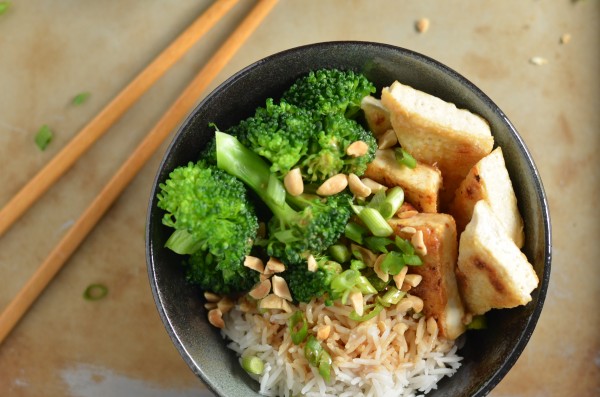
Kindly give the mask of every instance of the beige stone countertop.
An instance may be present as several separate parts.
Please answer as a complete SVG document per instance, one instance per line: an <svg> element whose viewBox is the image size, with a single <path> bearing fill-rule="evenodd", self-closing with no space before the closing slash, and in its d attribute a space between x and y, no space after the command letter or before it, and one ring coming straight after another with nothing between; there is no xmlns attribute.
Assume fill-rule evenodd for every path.
<svg viewBox="0 0 600 397"><path fill-rule="evenodd" d="M545 306L531 340L515 366L490 395L495 397L600 396L600 225L597 206L600 194L600 1L596 0L403 0L282 0L210 86L210 90L240 69L270 54L303 44L334 40L360 40L381 42L411 49L443 62L476 84L498 104L517 128L531 152L542 177L551 208L553 231L553 259L551 280ZM153 157L67 263L0 348L0 396L206 396L211 395L184 363L165 331L153 301L146 272L144 232L149 191L166 143ZM124 0L118 1L12 0L9 9L0 16L0 207L4 204L138 73L212 2L203 0ZM144 136L255 2L243 0L131 108L0 240L0 309L6 306ZM83 290L91 283L103 283L110 289L106 298L92 302L82 299ZM38 150L33 139L42 124L50 126L56 136L45 151ZM414 23L422 17L431 20L427 33L417 33ZM87 101L77 107L70 102L80 92L90 92ZM530 62L534 56L544 60L541 65Z"/></svg>

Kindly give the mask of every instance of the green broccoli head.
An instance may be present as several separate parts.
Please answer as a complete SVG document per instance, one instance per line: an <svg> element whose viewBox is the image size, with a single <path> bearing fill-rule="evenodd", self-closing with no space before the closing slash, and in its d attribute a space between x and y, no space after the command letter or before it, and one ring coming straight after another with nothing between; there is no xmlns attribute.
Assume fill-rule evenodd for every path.
<svg viewBox="0 0 600 397"><path fill-rule="evenodd" d="M349 174L353 173L359 176L363 175L368 165L374 158L377 147L377 141L371 132L364 129L359 123L340 114L330 114L321 116L319 132L312 138L310 148L300 162L304 180L311 182L321 182L339 173ZM356 141L364 141L369 148L365 155L356 157L347 154L347 148Z"/></svg>
<svg viewBox="0 0 600 397"><path fill-rule="evenodd" d="M237 136L241 143L269 161L271 171L280 175L285 175L297 164L307 151L310 139L316 132L317 125L313 122L312 114L305 110L286 103L275 104L272 99L267 99L266 106L257 109L254 116L242 121L227 131L230 135Z"/></svg>
<svg viewBox="0 0 600 397"><path fill-rule="evenodd" d="M342 267L339 263L329 260L325 257L321 257L317 262L318 266L317 270L313 272L309 271L306 265L299 264L294 266L288 266L286 270L282 275L287 282L291 292L293 299L299 302L309 302L312 298L319 297L329 297L331 293L330 285L333 278L342 271Z"/></svg>
<svg viewBox="0 0 600 397"><path fill-rule="evenodd" d="M190 283L198 285L204 290L211 291L220 294L228 294L250 290L259 280L259 273L244 266L232 268L224 268L222 259L209 252L203 251L199 251L190 256L184 263L184 267L187 279Z"/></svg>
<svg viewBox="0 0 600 397"><path fill-rule="evenodd" d="M167 247L180 254L190 254L201 257L211 255L212 260L192 259L197 266L188 266L188 279L198 281L204 280L208 277L213 282L201 283L202 287L215 292L221 292L214 288L243 291L247 284L240 285L240 275L251 275L251 271L243 266L244 258L251 250L258 228L258 221L251 204L247 199L245 186L241 181L212 165L202 162L190 163L186 166L178 167L170 173L169 178L160 187L161 191L158 195L158 207L166 211L162 221L166 226L173 227L175 231L166 243ZM199 269L206 271L209 263L215 266L214 271L208 271L204 274L194 274Z"/></svg>
<svg viewBox="0 0 600 397"><path fill-rule="evenodd" d="M352 117L358 112L362 98L375 92L375 86L363 75L350 70L346 71L335 69L321 69L316 71L312 71L307 75L298 79L284 94L282 100L297 106L315 110L323 114L335 113L344 114L348 117Z"/></svg>
<svg viewBox="0 0 600 397"><path fill-rule="evenodd" d="M317 255L326 250L330 245L334 244L345 231L345 227L352 213L351 206L351 196L345 192L323 199L319 198L309 199L300 196L296 197L288 196L287 201L289 208L284 210L275 209L273 218L269 223L269 235L271 236L267 245L267 253L281 260L287 265L305 263L307 258L310 254Z"/></svg>

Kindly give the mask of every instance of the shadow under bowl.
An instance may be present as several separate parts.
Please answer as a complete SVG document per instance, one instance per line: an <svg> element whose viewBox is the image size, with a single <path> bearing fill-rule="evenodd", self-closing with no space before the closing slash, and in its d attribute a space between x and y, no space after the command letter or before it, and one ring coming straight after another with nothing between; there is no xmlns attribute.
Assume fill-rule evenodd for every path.
<svg viewBox="0 0 600 397"><path fill-rule="evenodd" d="M428 396L467 397L487 395L509 371L525 347L534 329L542 308L549 281L551 257L551 229L547 202L540 177L529 152L516 130L501 110L481 91L461 75L432 59L409 50L379 43L361 42L325 42L291 49L260 60L235 74L212 92L193 110L177 132L162 161L152 188L147 220L146 240L148 273L156 305L169 335L189 367L217 395L227 397L243 397L258 396L258 384L246 374L239 364L234 352L228 349L218 330L208 323L200 290L186 283L180 264L182 258L163 247L171 231L161 224L163 212L156 206L159 186L174 168L197 160L199 153L215 133L208 123L215 123L222 131L249 116L270 97L277 98L300 76L320 68L334 68L349 69L364 73L378 88L377 97L382 88L397 80L481 115L489 122L497 146L501 146L524 220L526 241L523 250L538 275L540 283L532 295L533 299L528 305L514 309L491 311L488 316L488 329L477 332L467 332L465 345L458 352L464 358L458 371L450 378L444 378Z"/></svg>

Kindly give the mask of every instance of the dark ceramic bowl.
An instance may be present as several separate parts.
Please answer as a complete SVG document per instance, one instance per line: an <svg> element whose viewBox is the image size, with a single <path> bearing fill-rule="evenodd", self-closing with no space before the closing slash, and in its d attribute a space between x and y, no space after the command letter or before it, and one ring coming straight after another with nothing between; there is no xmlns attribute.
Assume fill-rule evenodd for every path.
<svg viewBox="0 0 600 397"><path fill-rule="evenodd" d="M524 220L526 240L523 250L537 272L540 283L528 305L514 309L489 312L489 328L484 331L468 333L465 345L459 352L464 358L462 366L454 376L442 380L429 396L484 396L492 390L515 363L531 336L541 311L549 280L551 257L551 228L546 198L538 172L522 139L501 110L477 87L454 71L430 58L398 47L368 42L330 42L299 47L279 53L259 61L235 74L206 97L183 123L166 152L153 185L147 221L147 258L149 277L156 304L167 331L184 359L193 371L219 396L234 397L258 396L256 383L241 369L234 352L228 349L218 331L207 322L200 291L185 282L180 265L181 258L162 246L171 232L161 224L162 212L156 206L156 195L159 183L163 182L174 168L195 160L214 132L207 123L215 122L222 130L253 114L256 107L263 105L267 97L277 98L298 77L314 69L329 67L349 69L362 72L380 89L397 80L479 114L489 121L496 143L502 148Z"/></svg>

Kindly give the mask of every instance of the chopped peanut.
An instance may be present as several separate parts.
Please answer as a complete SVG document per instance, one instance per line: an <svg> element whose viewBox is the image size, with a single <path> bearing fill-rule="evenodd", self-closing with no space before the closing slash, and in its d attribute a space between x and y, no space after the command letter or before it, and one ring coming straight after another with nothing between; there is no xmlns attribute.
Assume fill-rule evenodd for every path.
<svg viewBox="0 0 600 397"><path fill-rule="evenodd" d="M364 184L358 176L352 173L348 175L348 184L351 192L358 197L367 198L371 193L371 188Z"/></svg>
<svg viewBox="0 0 600 397"><path fill-rule="evenodd" d="M412 234L416 233L417 230L413 227L407 226L401 228L400 231L405 233Z"/></svg>
<svg viewBox="0 0 600 397"><path fill-rule="evenodd" d="M234 306L234 302L228 297L224 297L224 298L220 300L217 304L218 309L221 310L222 313L226 313L230 311Z"/></svg>
<svg viewBox="0 0 600 397"><path fill-rule="evenodd" d="M261 259L253 256L246 256L244 262L244 266L245 266L260 273L264 273L264 265Z"/></svg>
<svg viewBox="0 0 600 397"><path fill-rule="evenodd" d="M348 177L344 174L338 174L331 177L322 183L317 190L316 193L321 196L328 196L336 194L341 192L347 187L348 183Z"/></svg>
<svg viewBox="0 0 600 397"><path fill-rule="evenodd" d="M304 185L300 168L294 168L287 173L284 178L284 185L288 193L293 196L297 196L303 193L304 189Z"/></svg>
<svg viewBox="0 0 600 397"><path fill-rule="evenodd" d="M257 299L261 299L265 297L269 294L271 287L271 281L267 279L262 281L249 292L249 294L252 298Z"/></svg>
<svg viewBox="0 0 600 397"><path fill-rule="evenodd" d="M416 252L421 255L423 256L427 255L427 248L424 242L422 230L417 230L415 234L411 237L411 242L414 247Z"/></svg>
<svg viewBox="0 0 600 397"><path fill-rule="evenodd" d="M414 287L418 286L420 282L421 282L423 277L421 275L417 274L407 274L404 279L404 283L406 283L410 285L412 287Z"/></svg>
<svg viewBox="0 0 600 397"><path fill-rule="evenodd" d="M278 259L274 257L270 257L266 265L265 274L271 274L280 273L284 271L285 271L285 265Z"/></svg>
<svg viewBox="0 0 600 397"><path fill-rule="evenodd" d="M368 151L369 147L368 147L367 143L366 143L362 141L356 141L349 145L347 149L346 148L346 153L350 156L355 157L359 157L364 155L368 153Z"/></svg>
<svg viewBox="0 0 600 397"><path fill-rule="evenodd" d="M286 300L291 302L293 300L288 286L286 280L279 276L274 275L271 280L272 284L273 292L276 296L278 296Z"/></svg>
<svg viewBox="0 0 600 397"><path fill-rule="evenodd" d="M281 298L273 294L270 294L266 296L260 301L259 307L262 309L283 309L283 304L284 300Z"/></svg>
<svg viewBox="0 0 600 397"><path fill-rule="evenodd" d="M381 269L381 264L385 258L386 254L382 254L377 257L377 259L373 266L374 271L379 278L383 281L385 282L389 281L389 274L385 272Z"/></svg>
<svg viewBox="0 0 600 397"><path fill-rule="evenodd" d="M222 299L221 298L220 296L214 293L210 292L204 292L204 296L207 301L210 302L217 302Z"/></svg>
<svg viewBox="0 0 600 397"><path fill-rule="evenodd" d="M222 312L217 308L218 309L213 309L209 311L208 316L209 323L214 326L221 329L225 327L224 320L223 322L222 316Z"/></svg>
<svg viewBox="0 0 600 397"><path fill-rule="evenodd" d="M360 179L366 186L370 188L372 193L376 193L381 190L385 190L384 191L388 189L385 185L379 183L369 178L364 178Z"/></svg>
<svg viewBox="0 0 600 397"><path fill-rule="evenodd" d="M397 288L401 290L403 285L406 274L407 274L408 268L407 266L404 266L398 274L393 276L393 279Z"/></svg>
<svg viewBox="0 0 600 397"><path fill-rule="evenodd" d="M331 330L331 326L329 325L319 326L317 333L317 339L322 341L328 338L330 334Z"/></svg>
<svg viewBox="0 0 600 397"><path fill-rule="evenodd" d="M362 316L364 312L364 301L362 293L359 291L354 291L350 293L348 297L354 309L358 316Z"/></svg>
<svg viewBox="0 0 600 397"><path fill-rule="evenodd" d="M318 265L316 260L312 254L307 258L307 267L308 271L313 272L314 272L318 269Z"/></svg>

